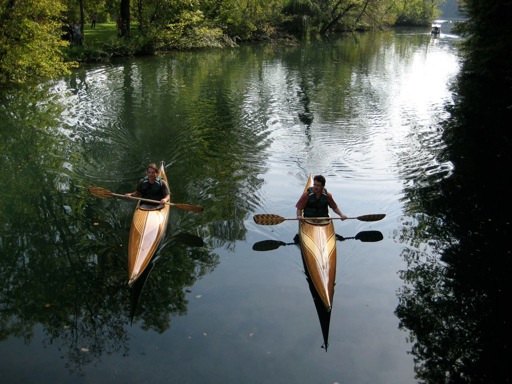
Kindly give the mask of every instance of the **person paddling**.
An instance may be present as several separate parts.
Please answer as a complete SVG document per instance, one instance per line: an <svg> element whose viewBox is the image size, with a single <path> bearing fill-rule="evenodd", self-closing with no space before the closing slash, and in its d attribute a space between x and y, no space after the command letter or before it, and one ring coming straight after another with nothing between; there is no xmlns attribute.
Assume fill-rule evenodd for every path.
<svg viewBox="0 0 512 384"><path fill-rule="evenodd" d="M163 205L170 201L170 191L166 182L159 176L159 170L155 163L150 163L147 168L147 176L139 181L136 191L124 194L127 197L141 197L147 199L155 200L155 204L159 204Z"/></svg>
<svg viewBox="0 0 512 384"><path fill-rule="evenodd" d="M313 187L308 188L308 190L303 193L296 204L297 212L297 218L301 219L309 217L329 217L329 206L343 220L347 219L347 216L343 214L334 200L332 194L325 189L325 185L326 181L324 176L320 175L315 175L313 181L314 179Z"/></svg>

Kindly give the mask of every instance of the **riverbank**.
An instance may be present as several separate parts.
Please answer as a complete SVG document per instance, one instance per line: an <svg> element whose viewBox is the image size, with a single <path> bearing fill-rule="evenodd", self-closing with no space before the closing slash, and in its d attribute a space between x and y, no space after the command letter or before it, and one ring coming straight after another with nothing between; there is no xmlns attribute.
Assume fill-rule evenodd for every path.
<svg viewBox="0 0 512 384"><path fill-rule="evenodd" d="M140 35L136 23L132 24L130 38L118 36L117 28L114 22L109 23L98 23L93 30L88 24L84 26L82 45L78 45L72 42L62 50L66 61L71 61L80 63L95 62L105 62L115 57L145 56L154 55L159 53L180 50L194 50L201 49L235 47L242 43L276 43L290 45L298 44L297 38L288 34L274 31L273 34L258 36L250 41L242 41L231 38L219 31L212 31L203 35L185 36L177 40L164 34L150 37Z"/></svg>

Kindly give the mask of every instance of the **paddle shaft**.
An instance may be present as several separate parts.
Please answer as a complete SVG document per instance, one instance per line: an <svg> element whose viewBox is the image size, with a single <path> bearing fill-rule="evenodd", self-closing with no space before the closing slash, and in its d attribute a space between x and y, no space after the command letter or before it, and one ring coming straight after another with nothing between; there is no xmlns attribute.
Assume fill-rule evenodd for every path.
<svg viewBox="0 0 512 384"><path fill-rule="evenodd" d="M340 217L306 217L300 218L297 217L293 218L284 218L284 220L338 220L336 219L342 220L342 218ZM360 220L360 217L346 217L345 220L353 219L357 219Z"/></svg>
<svg viewBox="0 0 512 384"><path fill-rule="evenodd" d="M279 224L287 220L309 220L313 221L318 220L335 220L337 219L344 220L340 217L310 217L300 218L296 217L290 218L285 218L281 216L273 214L256 214L253 218L256 223L262 225L274 225ZM362 221L370 221L368 222L377 221L382 219L387 215L383 214L371 214L354 217L348 217L344 219L356 219Z"/></svg>
<svg viewBox="0 0 512 384"><path fill-rule="evenodd" d="M137 200L151 203L155 204L156 203L160 203L158 202L160 201L143 198L131 196L127 196L122 194L111 193L112 196L115 196L123 198ZM169 203L171 202L167 202L164 204L172 206L176 205L180 205L181 204Z"/></svg>
<svg viewBox="0 0 512 384"><path fill-rule="evenodd" d="M121 198L137 200L148 202L155 204L159 203L159 201L155 200L148 199L130 196L119 194L114 193L104 188L92 186L89 186L88 189L89 193L96 197L101 198L122 197ZM199 212L203 212L203 207L195 205L186 204L180 203L172 203L168 202L165 204L172 206L178 207L178 208L190 211Z"/></svg>

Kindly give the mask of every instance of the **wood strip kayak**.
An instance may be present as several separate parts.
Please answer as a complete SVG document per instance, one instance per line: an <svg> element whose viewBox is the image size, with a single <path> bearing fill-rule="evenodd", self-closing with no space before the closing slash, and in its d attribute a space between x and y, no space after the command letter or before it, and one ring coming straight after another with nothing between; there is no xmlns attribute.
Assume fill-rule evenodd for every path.
<svg viewBox="0 0 512 384"><path fill-rule="evenodd" d="M311 221L299 220L299 233L300 245L305 266L310 279L325 307L328 312L332 310L336 270L336 263L337 259L336 250L336 238L333 220L328 220L318 223ZM306 184L305 191L313 185L313 177L310 175Z"/></svg>
<svg viewBox="0 0 512 384"><path fill-rule="evenodd" d="M149 206L143 202L139 201L135 210L132 221L129 238L128 253L129 281L128 280L129 287L133 285L135 281L139 278L147 267L158 248L166 232L170 209L170 205L156 206L156 210L153 206ZM159 169L159 176L167 183L167 177L165 171L163 161Z"/></svg>

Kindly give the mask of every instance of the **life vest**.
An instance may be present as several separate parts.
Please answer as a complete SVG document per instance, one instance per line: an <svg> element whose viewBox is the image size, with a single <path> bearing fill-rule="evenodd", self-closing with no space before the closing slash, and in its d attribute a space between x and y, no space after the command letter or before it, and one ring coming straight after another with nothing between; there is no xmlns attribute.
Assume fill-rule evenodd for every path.
<svg viewBox="0 0 512 384"><path fill-rule="evenodd" d="M317 199L312 186L308 190L308 199L303 213L305 217L328 217L329 200L327 196L327 190L324 188L321 196Z"/></svg>
<svg viewBox="0 0 512 384"><path fill-rule="evenodd" d="M164 194L163 181L159 175L154 183L150 184L147 176L141 180L138 190L141 194L142 198L154 200L158 201L164 198L165 196Z"/></svg>

